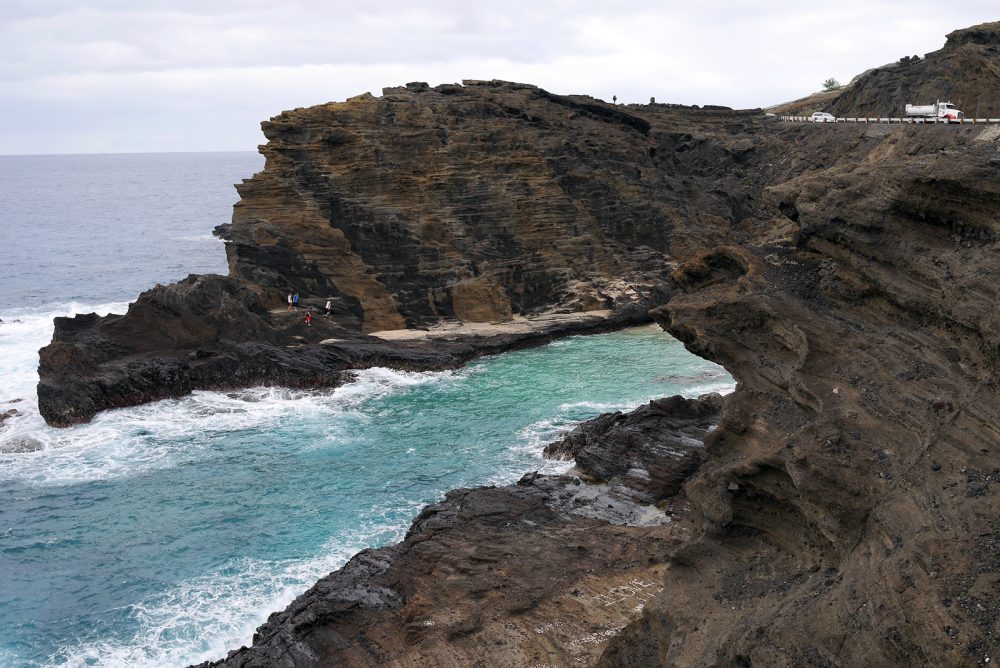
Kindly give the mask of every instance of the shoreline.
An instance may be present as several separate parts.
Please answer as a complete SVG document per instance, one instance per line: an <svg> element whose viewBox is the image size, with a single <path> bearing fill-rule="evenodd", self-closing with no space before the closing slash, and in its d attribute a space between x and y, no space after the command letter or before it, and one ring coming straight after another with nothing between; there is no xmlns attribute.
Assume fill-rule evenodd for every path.
<svg viewBox="0 0 1000 668"><path fill-rule="evenodd" d="M252 646L231 650L224 659L198 664L199 668L244 668L289 665L336 664L358 666L431 661L435 665L471 665L482 658L483 644L491 646L491 658L498 665L546 665L552 660L591 664L598 660L615 634L641 617L642 609L660 595L669 555L687 540L693 529L683 485L703 460L703 439L716 425L725 399L714 393L693 400L676 396L654 400L628 413L610 413L585 421L547 447L558 459L577 458L572 472L555 476L526 473L513 485L450 490L443 500L423 507L401 542L359 552L342 567L324 577L256 630ZM683 455L665 465L655 461L664 447ZM651 423L663 427L654 434L647 431Z"/></svg>
<svg viewBox="0 0 1000 668"><path fill-rule="evenodd" d="M551 313L517 319L508 323L444 323L432 330L396 330L367 335L346 329L334 318L314 317L311 326L304 325L301 312L268 311L237 279L213 275L191 276L183 281L143 292L124 315L79 315L72 318L56 318L52 342L40 351L38 394L39 411L49 426L62 427L87 422L101 410L137 405L161 399L178 398L196 390L228 391L256 386L280 386L292 388L336 387L350 381L352 371L379 366L408 371L451 370L481 356L541 345L564 336L599 333L652 322L648 308L635 304L623 310L561 314Z"/></svg>

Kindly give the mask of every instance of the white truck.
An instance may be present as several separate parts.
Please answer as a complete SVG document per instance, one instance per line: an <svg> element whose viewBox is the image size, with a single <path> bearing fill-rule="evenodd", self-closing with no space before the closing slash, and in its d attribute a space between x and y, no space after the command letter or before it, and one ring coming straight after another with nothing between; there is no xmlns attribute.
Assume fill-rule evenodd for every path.
<svg viewBox="0 0 1000 668"><path fill-rule="evenodd" d="M927 105L917 105L905 104L905 114L907 118L914 118L937 119L947 122L957 122L964 118L964 113L956 108L952 103L937 101L933 104Z"/></svg>

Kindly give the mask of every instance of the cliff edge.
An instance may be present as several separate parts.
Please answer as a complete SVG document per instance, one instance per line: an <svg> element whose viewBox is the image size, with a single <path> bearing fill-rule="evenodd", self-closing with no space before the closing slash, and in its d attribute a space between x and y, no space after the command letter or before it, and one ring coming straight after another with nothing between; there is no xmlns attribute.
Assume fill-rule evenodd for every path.
<svg viewBox="0 0 1000 668"><path fill-rule="evenodd" d="M346 370L379 363L415 368L444 368L481 354L583 331L599 331L650 320L647 312L664 301L669 275L678 261L727 242L748 204L741 166L752 147L739 133L764 122L760 114L691 112L652 108L637 113L587 97L554 95L531 85L492 81L439 86L412 84L317 107L288 111L262 124L266 137L264 170L241 183L231 225L223 229L230 276L201 276L143 293L126 314L57 319L53 342L40 351L39 407L49 425L64 426L88 420L98 411L208 389L265 384L317 386L343 383ZM535 336L500 337L464 336L460 355L439 345L388 345L370 334L451 323L509 323L534 318L539 324ZM331 316L304 327L301 311L287 312L286 297L293 290L315 315L331 302ZM706 123L723 131L711 140L700 130Z"/></svg>
<svg viewBox="0 0 1000 668"><path fill-rule="evenodd" d="M240 346L312 359L348 349L384 361L401 348L369 333L449 319L497 320L542 313L631 313L654 318L695 353L722 364L739 381L704 449L677 468L659 468L648 450L637 456L626 447L642 430L637 422L608 418L556 448L624 488L633 506L651 498L631 468L656 477L659 527L682 480L684 537L650 532L644 547L636 524L624 532L606 514L582 520L563 504L572 481L526 480L519 491L458 492L420 516L403 545L360 556L262 627L252 648L236 651L229 665L320 664L344 657L359 665L465 665L501 643L516 660L566 664L578 658L608 666L986 665L997 657L1000 518L1000 339L996 304L1000 282L1000 145L995 127L784 124L760 114L633 105L626 110L585 97L562 97L520 84L471 82L465 86L410 85L338 104L288 112L267 124L266 170L242 186L229 243L230 278L189 279L191 300L205 288L275 336L273 343L237 340L222 323L192 335L183 327L148 351L137 315L60 322L55 343L43 352L42 386L58 379L58 369L79 364L65 379L85 398L98 396L115 379L141 376L157 356L178 360L180 372L220 354L234 370L263 369ZM551 622L591 621L570 599L580 564L609 579L645 560L663 584L597 639L602 651L578 653L579 633L561 637L525 624L543 606ZM273 310L288 288L337 298L342 342L298 341ZM948 49L979 54L994 68L995 32L982 26L953 34ZM535 536L566 581L540 582L533 570ZM136 315L172 302L167 289L136 302ZM538 595L508 596L520 582L538 584ZM471 544L453 538L463 526L478 537ZM572 557L586 535L586 559ZM143 400L126 389L120 401ZM183 314L187 297L169 312Z"/></svg>

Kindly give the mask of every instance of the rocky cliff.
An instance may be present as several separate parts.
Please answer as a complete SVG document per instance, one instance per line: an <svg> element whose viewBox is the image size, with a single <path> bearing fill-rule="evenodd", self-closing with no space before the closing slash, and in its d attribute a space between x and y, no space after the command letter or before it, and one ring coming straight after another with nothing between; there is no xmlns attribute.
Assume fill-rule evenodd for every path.
<svg viewBox="0 0 1000 668"><path fill-rule="evenodd" d="M626 624L616 615L600 643L600 658L575 653L581 618L579 608L549 608L514 622L500 614L490 619L508 632L485 623L476 594L465 592L458 634L402 636L404 622L418 625L424 617L399 615L398 610L452 590L429 579L377 614L363 606L366 623L325 611L348 590L326 584L262 627L254 648L232 655L229 665L264 665L274 653L309 648L288 666L347 656L356 664L453 665L486 660L485 645L507 644L500 656L555 665L595 661L603 666L696 665L976 665L995 657L1000 569L997 559L1000 462L998 452L996 298L1000 152L996 132L987 128L810 126L738 121L745 150L718 160L743 179L747 217L729 222L728 243L690 256L667 277L668 298L653 316L694 352L724 364L740 383L701 454L668 459L657 446L634 452L627 445L644 432L644 417L605 417L551 450L574 455L593 477L609 476L632 503L649 503L650 488L640 483L653 471L657 499L685 479L684 539L648 547L647 556L663 567L663 590L643 601L641 617ZM546 625L567 623L572 633L558 640L513 630L541 618ZM729 141L729 119L707 121L690 141ZM492 525L515 526L522 519L516 504L489 517ZM477 517L478 497L450 498ZM553 563L572 580L575 569L555 558ZM652 433L670 434L670 425L653 421ZM420 537L425 518L416 521L408 542ZM469 544L482 545L499 540L481 535ZM661 563L658 550L669 543L671 553ZM545 536L560 535L554 524L545 524ZM587 566L606 575L613 565ZM524 530L523 546L539 540ZM549 496L545 508L562 507Z"/></svg>
<svg viewBox="0 0 1000 668"><path fill-rule="evenodd" d="M658 594L669 553L679 547L691 529L683 485L702 455L704 435L718 422L723 397L708 394L696 400L677 397L654 401L630 414L608 415L581 425L564 440L551 446L553 455L576 458L579 467L566 476L525 475L515 486L451 491L442 502L426 507L415 520L404 540L395 546L360 552L342 568L329 575L258 629L252 647L235 650L224 660L202 664L201 668L269 668L299 666L454 666L593 665L608 642Z"/></svg>
<svg viewBox="0 0 1000 668"><path fill-rule="evenodd" d="M466 345L485 353L572 332L595 331L648 320L648 309L663 302L668 278L677 261L726 243L748 206L743 165L754 146L743 130L763 124L760 115L672 109L658 105L634 112L588 98L556 96L530 85L469 81L466 86L414 84L319 107L289 111L265 123L265 170L238 186L241 197L225 235L230 277L197 277L144 293L125 315L57 320L53 343L41 351L39 406L49 424L63 426L91 419L96 411L207 389L263 384L314 386L342 383L345 369L391 361L409 368L439 368L468 360L469 354L439 356L442 346L424 346L413 360L396 345L359 357L353 351L380 345L369 333L430 326L446 321L503 323L545 316L532 336L465 337ZM301 313L285 311L286 294L300 292L303 306L319 309L331 302L334 316L303 327ZM713 127L711 139L698 128Z"/></svg>
<svg viewBox="0 0 1000 668"><path fill-rule="evenodd" d="M404 347L364 333L443 319L500 320L545 312L648 313L698 354L723 364L740 382L702 450L662 465L668 447L631 448L673 428L656 409L630 418L604 418L557 447L615 493L611 508L632 509L616 518L577 498L573 480L526 479L517 489L459 492L420 516L403 545L361 555L260 629L254 646L230 656L230 665L325 664L486 665L496 646L514 663L649 665L977 665L997 657L1000 515L997 288L1000 284L1000 132L979 126L876 126L783 124L759 114L638 106L625 110L587 98L554 96L529 85L473 83L432 89L417 84L314 109L290 111L267 124L266 170L243 185L230 237L230 279L199 279L143 297L130 315L59 322L55 343L43 352L42 385L65 383L91 398L118 379L140 377L152 359L180 359L183 370L219 354L236 370L264 369L247 381L267 380L269 365L253 365L241 345L310 359L348 348L383 359ZM573 601L589 570L599 582L627 586L618 576L648 566L663 590L599 620ZM324 342L302 339L272 309L290 286L314 298L335 297L341 317ZM210 281L220 313L193 310L211 324L199 333L171 326L169 341L143 341L143 328L195 308L198 281ZM949 48L989 54L991 30L983 27L953 34ZM261 323L263 342L241 339L223 321L236 311L249 328ZM684 530L639 528L646 517L662 528L669 509ZM144 388L114 396L141 400ZM176 304L171 289L192 294ZM535 572L546 557L554 570Z"/></svg>
<svg viewBox="0 0 1000 668"><path fill-rule="evenodd" d="M675 276L680 291L657 313L658 320L697 353L722 363L740 382L721 427L708 438L708 462L687 488L699 516L700 536L673 555L662 596L605 654L603 665L971 665L988 663L998 652L996 594L1000 579L996 557L998 494L997 314L1000 153L992 132L948 133L882 129L872 151L766 188L764 198L796 224L794 234L780 242L747 244L721 262L712 255L681 268ZM874 133L854 130L861 143Z"/></svg>
<svg viewBox="0 0 1000 668"><path fill-rule="evenodd" d="M413 84L384 90L379 99L365 94L344 102L285 112L263 124L265 170L241 184L227 246L231 275L247 282L268 305L281 305L290 288L310 295L333 296L365 331L426 325L447 316L474 321L498 321L552 307L573 311L607 309L656 293L673 256L710 248L721 240L733 215L733 202L687 184L690 172L726 169L704 154L683 155L686 148L726 152L720 144L676 147L689 139L678 129L589 98L556 96L529 85L494 82L466 82L465 86Z"/></svg>

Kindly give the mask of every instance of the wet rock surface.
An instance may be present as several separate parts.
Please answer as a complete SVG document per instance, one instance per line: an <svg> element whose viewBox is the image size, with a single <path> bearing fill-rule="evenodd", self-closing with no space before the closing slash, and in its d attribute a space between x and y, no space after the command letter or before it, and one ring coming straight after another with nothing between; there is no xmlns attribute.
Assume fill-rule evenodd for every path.
<svg viewBox="0 0 1000 668"><path fill-rule="evenodd" d="M20 415L20 411L14 408L6 409L0 408L0 427L3 427L4 423L10 418L15 416Z"/></svg>
<svg viewBox="0 0 1000 668"><path fill-rule="evenodd" d="M125 315L83 315L72 318L56 318L53 342L40 351L39 410L49 425L66 426L90 420L98 411L161 399L182 397L194 390L229 390L261 385L279 385L287 387L334 387L353 379L352 370L381 366L407 370L436 370L454 368L478 356L543 344L561 336L606 331L649 321L644 309L629 309L588 317L556 316L530 322L512 331L459 333L425 340L391 341L344 328L335 317L315 315L308 326L304 319L306 309L266 311L255 294L234 278L211 275L193 275L174 285L160 286L142 294Z"/></svg>
<svg viewBox="0 0 1000 668"><path fill-rule="evenodd" d="M656 504L679 493L683 484L701 463L704 451L703 444L706 435L717 426L723 402L722 395L710 394L693 400L677 396L655 400L629 413L612 413L584 422L559 440L545 447L545 457L557 459L574 459L580 471L592 479L602 481L610 485L615 494L639 503Z"/></svg>

